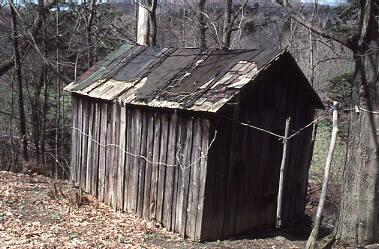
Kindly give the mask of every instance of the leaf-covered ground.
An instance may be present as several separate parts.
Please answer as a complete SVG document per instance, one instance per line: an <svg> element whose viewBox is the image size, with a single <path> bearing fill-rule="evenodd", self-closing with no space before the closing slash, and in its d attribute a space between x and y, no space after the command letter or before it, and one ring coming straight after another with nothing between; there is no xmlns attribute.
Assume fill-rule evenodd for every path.
<svg viewBox="0 0 379 249"><path fill-rule="evenodd" d="M73 203L72 195L74 191L66 181L57 181L55 189L52 179L42 176L31 176L0 171L0 248L130 248L303 248L306 236L302 234L286 233L277 234L272 231L262 232L258 235L248 234L227 240L202 243L195 243L165 230L152 222L146 222L131 214L115 211L86 194L86 203L78 208Z"/></svg>

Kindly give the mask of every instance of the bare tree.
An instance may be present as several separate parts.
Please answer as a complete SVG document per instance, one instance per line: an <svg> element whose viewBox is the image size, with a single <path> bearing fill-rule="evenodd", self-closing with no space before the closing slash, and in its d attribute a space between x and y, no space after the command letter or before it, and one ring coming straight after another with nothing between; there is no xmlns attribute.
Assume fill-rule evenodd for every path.
<svg viewBox="0 0 379 249"><path fill-rule="evenodd" d="M224 14L223 29L222 44L223 48L230 48L231 41L232 27L232 18L231 20L232 14L232 0L224 0Z"/></svg>
<svg viewBox="0 0 379 249"><path fill-rule="evenodd" d="M355 68L352 90L351 108L356 111L350 111L348 154L344 172L344 178L340 211L336 232L337 239L345 243L353 245L364 245L377 242L379 238L379 207L378 203L379 195L379 153L378 134L379 116L377 112L379 108L379 96L378 92L379 82L379 34L378 25L379 5L377 1L371 0L363 0L355 2L360 15L356 29L351 34L337 33L310 22L300 15L287 0L276 0L280 5L300 24L325 38L336 41L352 51L354 56Z"/></svg>
<svg viewBox="0 0 379 249"><path fill-rule="evenodd" d="M60 149L59 142L60 134L59 130L61 114L61 95L62 97L61 91L62 85L61 87L61 82L59 77L57 77L56 80L56 118L55 123L56 121L55 140L55 158L58 159L60 154L60 152L59 147ZM56 2L56 7L57 7L56 11L55 30L56 34L55 55L55 62L57 70L58 71L59 71L60 65L60 48L59 44L60 32L60 9L59 4L60 3ZM57 181L58 177L59 161L57 160L56 159L55 166L55 178ZM89 66L91 66L91 61L92 57L91 52L88 53ZM88 44L88 51L90 51L91 51L90 44ZM90 32L86 35L89 40L88 35L90 36ZM87 33L88 31L88 26L87 28Z"/></svg>
<svg viewBox="0 0 379 249"><path fill-rule="evenodd" d="M157 27L156 14L157 4L157 0L149 0L149 41L149 45L152 46L156 46L157 44Z"/></svg>
<svg viewBox="0 0 379 249"><path fill-rule="evenodd" d="M88 63L87 52L87 44L88 18L90 14L90 8L83 6L78 6L70 11L61 12L58 8L51 11L46 11L57 3L47 4L42 0L38 0L38 6L27 6L23 8L13 8L8 11L0 8L0 28L2 32L6 31L16 38L12 43L5 39L1 38L0 64L3 65L0 77L2 90L9 88L16 94L21 94L18 99L23 102L19 105L13 102L13 95L5 93L5 99L1 103L7 103L9 98L9 110L23 108L13 113L6 111L3 115L12 114L15 118L20 131L24 135L18 136L14 131L8 132L8 126L3 122L0 126L0 132L13 139L7 141L8 147L2 146L0 154L6 153L5 149L11 148L15 156L22 155L25 147L27 152L28 159L35 159L36 165L29 162L29 168L44 165L48 166L45 173L53 175L59 170L59 177L63 176L63 163L68 154L68 146L65 146L65 139L70 131L67 126L68 119L64 116L65 104L62 93L62 87L66 84L71 82L71 78L76 72L80 73L87 69ZM109 7L101 6L98 16L112 19L103 19L104 25L91 29L91 43L96 44L100 40L103 55L110 50L106 45L111 44L116 46L121 40L113 36L113 30L109 24L114 22L113 16L119 16L118 12L115 15ZM15 24L14 32L6 21L8 19ZM7 51L12 48L16 50L11 54ZM95 25L95 14L92 12L94 20L91 25ZM94 50L94 60L97 54ZM15 166L11 170L18 170ZM13 15L9 15L11 10Z"/></svg>
<svg viewBox="0 0 379 249"><path fill-rule="evenodd" d="M88 55L88 64L90 68L94 63L94 51L93 47L94 45L92 39L93 34L92 33L93 26L96 13L96 0L91 0L89 15L87 23L87 37Z"/></svg>
<svg viewBox="0 0 379 249"><path fill-rule="evenodd" d="M205 8L206 0L199 0L198 5L198 9L197 13L199 32L199 48L202 49L206 48L206 27L204 15L205 15Z"/></svg>
<svg viewBox="0 0 379 249"><path fill-rule="evenodd" d="M39 12L36 18L33 23L33 25L31 29L31 33L34 35L38 33L40 30L42 26L43 16L45 14L46 10L47 9L51 8L52 5L53 7L54 1L44 6L44 7L43 11L39 11ZM14 65L15 59L14 61L14 57L10 58L8 58L3 61L0 65L0 77L10 70ZM26 42L21 44L20 55L22 55L29 50L25 49L30 45Z"/></svg>
<svg viewBox="0 0 379 249"><path fill-rule="evenodd" d="M24 103L23 88L21 63L18 38L18 34L17 17L14 5L13 4L13 0L9 0L9 5L11 17L12 31L13 49L14 53L13 54L16 75L16 79L18 87L18 95L19 117L19 126L22 145L22 155L25 162L29 161L28 154L28 143L26 129L26 125L25 110Z"/></svg>

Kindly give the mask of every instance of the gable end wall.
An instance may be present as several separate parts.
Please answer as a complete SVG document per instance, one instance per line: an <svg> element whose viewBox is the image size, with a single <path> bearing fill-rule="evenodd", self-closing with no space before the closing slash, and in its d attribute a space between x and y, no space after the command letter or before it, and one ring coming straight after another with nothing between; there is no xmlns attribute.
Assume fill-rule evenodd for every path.
<svg viewBox="0 0 379 249"><path fill-rule="evenodd" d="M262 73L250 87L245 89L223 109L218 118L212 121L212 130L217 130L217 138L209 156L204 215L204 224L201 240L214 240L241 233L260 226L274 226L275 222L280 163L282 156L282 142L278 138L268 134L240 124L240 122L266 129L280 135L284 134L285 121L287 117L291 117L291 131L296 131L313 120L315 105L312 101L313 95L303 83L303 79L292 62L284 59L274 63L271 68ZM309 127L289 142L286 181L285 180L283 216L285 224L304 213L306 188L308 177L308 172L311 156L311 141L312 127Z"/></svg>

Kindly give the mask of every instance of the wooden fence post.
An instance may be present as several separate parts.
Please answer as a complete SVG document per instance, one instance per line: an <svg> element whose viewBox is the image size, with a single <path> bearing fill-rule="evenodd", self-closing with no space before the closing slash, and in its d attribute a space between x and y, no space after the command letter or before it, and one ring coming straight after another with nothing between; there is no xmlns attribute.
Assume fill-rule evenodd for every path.
<svg viewBox="0 0 379 249"><path fill-rule="evenodd" d="M282 224L282 209L283 193L286 168L287 148L288 143L287 139L289 135L290 120L290 116L286 121L285 130L285 134L283 140L283 148L281 165L280 170L279 186L278 191L277 203L276 222L276 228L280 228Z"/></svg>
<svg viewBox="0 0 379 249"><path fill-rule="evenodd" d="M306 249L314 249L315 245L318 235L318 231L320 226L322 213L326 197L329 175L331 163L335 147L338 129L337 120L338 122L338 117L337 104L338 104L335 100L333 103L333 122L332 135L329 149L325 165L324 177L319 203L315 219L313 228L311 233L306 244Z"/></svg>

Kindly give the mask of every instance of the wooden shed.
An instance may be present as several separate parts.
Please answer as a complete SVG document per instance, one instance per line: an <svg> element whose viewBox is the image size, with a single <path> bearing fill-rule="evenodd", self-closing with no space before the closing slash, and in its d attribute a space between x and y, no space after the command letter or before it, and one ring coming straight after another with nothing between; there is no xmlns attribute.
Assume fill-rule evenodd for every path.
<svg viewBox="0 0 379 249"><path fill-rule="evenodd" d="M282 154L282 141L276 137L252 127L258 127L283 136L286 118L291 117L291 133L295 132L313 120L315 109L322 107L322 103L291 55L285 50L272 51L252 50L201 50L190 48L166 48L148 47L125 44L90 69L77 80L65 88L72 96L72 123L71 182L116 209L132 212L148 220L156 220L169 230L177 232L194 240L213 240L240 233L259 226L275 224L279 173ZM287 169L284 190L283 223L287 222L304 212L307 181L311 155L311 126L289 140Z"/></svg>

